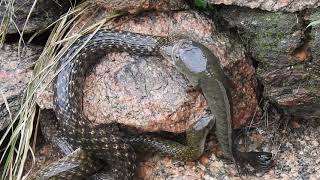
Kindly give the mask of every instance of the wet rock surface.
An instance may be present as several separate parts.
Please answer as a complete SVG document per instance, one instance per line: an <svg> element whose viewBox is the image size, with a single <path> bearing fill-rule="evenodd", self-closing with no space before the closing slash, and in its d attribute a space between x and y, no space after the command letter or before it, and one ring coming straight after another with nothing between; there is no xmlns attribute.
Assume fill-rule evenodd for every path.
<svg viewBox="0 0 320 180"><path fill-rule="evenodd" d="M58 19L61 15L67 11L71 4L71 2L75 4L76 1L62 0L38 0L35 5L28 21L25 27L24 32L29 33L45 29L45 28ZM14 13L12 21L8 29L8 34L18 33L17 28L19 29L19 32L21 32L24 26L30 11L34 3L34 0L16 0L14 4ZM10 5L9 1L5 0L6 1L1 1L0 6L0 20L8 18L6 15L6 6Z"/></svg>
<svg viewBox="0 0 320 180"><path fill-rule="evenodd" d="M255 1L249 0L208 0L209 5L210 4L217 5L234 5L242 7L248 7L253 9L254 8L270 11L275 11L279 12L280 11L288 12L292 12L301 11L310 8L315 8L319 6L320 6L320 4L319 0L309 0L305 1L297 0L253 0Z"/></svg>
<svg viewBox="0 0 320 180"><path fill-rule="evenodd" d="M26 47L22 49L21 53L21 57L19 57L18 52L18 44L5 44L1 50L0 48L0 91L1 95L0 100L0 130L3 130L10 122L10 114L11 113L12 118L14 118L16 113L19 109L20 105L26 86L32 75L32 68L35 61L41 53L41 47L31 46ZM6 104L6 100L8 104L11 112L9 113Z"/></svg>
<svg viewBox="0 0 320 180"><path fill-rule="evenodd" d="M320 89L319 78L319 61L317 56L318 50L317 29L305 29L308 22L304 21L304 17L308 17L308 14L301 15L294 13L286 13L278 12L274 13L258 10L250 10L246 8L228 7L224 7L219 10L219 15L228 23L230 27L236 28L239 34L241 39L246 46L252 57L257 63L257 74L259 79L264 87L263 96L269 99L278 105L287 115L299 117L307 119L314 118L319 118L320 113L319 108L320 103L319 99L320 95L316 89ZM316 20L318 11L316 9L311 12L311 21Z"/></svg>

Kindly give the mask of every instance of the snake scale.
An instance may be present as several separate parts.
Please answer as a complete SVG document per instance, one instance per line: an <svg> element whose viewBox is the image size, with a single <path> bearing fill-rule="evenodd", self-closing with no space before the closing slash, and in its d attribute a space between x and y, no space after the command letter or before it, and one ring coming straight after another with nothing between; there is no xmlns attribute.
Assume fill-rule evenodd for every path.
<svg viewBox="0 0 320 180"><path fill-rule="evenodd" d="M66 157L60 164L67 161L72 162L73 165L77 164L76 170L68 171L61 171L66 163L62 166L58 164L52 165L39 171L36 175L31 176L31 179L76 179L93 173L89 169L96 169L92 162L88 163L82 161L94 158L109 165L111 179L133 179L135 176L136 162L136 155L133 147L142 147L170 155L178 159L187 160L198 158L202 153L204 148L205 138L215 122L217 129L216 134L224 152L228 156L233 160L235 151L233 147L230 106L226 92L224 81L225 77L217 60L205 47L199 44L189 43L189 46L196 48L188 50L188 43L182 43L183 41L173 41L165 37L157 37L126 32L119 32L107 30L100 30L91 37L89 35L81 37L74 45L72 45L67 53L60 61L61 70L55 79L54 88L54 108L58 121L59 129L72 145L76 147L81 147L82 150L74 153L78 153L80 158L73 158ZM126 137L120 132L116 123L95 126L83 115L82 108L83 87L86 74L88 70L95 66L106 53L112 50L125 51L137 55L149 56L153 55L158 56L170 56L172 64L190 80L193 85L199 85L203 92L209 102L209 107L215 118L211 116L206 116L199 119L186 133L186 144L151 136L142 135L134 137ZM270 153L262 158L254 156L258 161L257 165L264 165L269 166L270 162ZM208 77L207 64L203 64L203 60L211 66L209 70L211 74ZM246 153L242 153L241 158L246 161ZM75 57L74 53L82 46L83 47ZM188 63L184 61L187 54L190 58ZM193 71L194 68L200 70L199 72ZM69 168L73 166L67 163ZM205 75L201 72L205 70Z"/></svg>

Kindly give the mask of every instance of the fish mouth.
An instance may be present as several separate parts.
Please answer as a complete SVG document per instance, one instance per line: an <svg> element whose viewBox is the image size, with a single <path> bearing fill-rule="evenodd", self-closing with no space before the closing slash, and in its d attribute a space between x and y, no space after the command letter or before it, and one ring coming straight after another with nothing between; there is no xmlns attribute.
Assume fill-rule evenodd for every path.
<svg viewBox="0 0 320 180"><path fill-rule="evenodd" d="M191 41L187 39L181 39L172 44L161 47L161 55L171 63L169 64L175 65L178 58L174 56L179 56L179 49L186 43L190 43Z"/></svg>
<svg viewBox="0 0 320 180"><path fill-rule="evenodd" d="M165 46L161 48L161 54L170 64L174 65L174 62L172 58L173 52L173 46L171 45L167 45L169 46Z"/></svg>

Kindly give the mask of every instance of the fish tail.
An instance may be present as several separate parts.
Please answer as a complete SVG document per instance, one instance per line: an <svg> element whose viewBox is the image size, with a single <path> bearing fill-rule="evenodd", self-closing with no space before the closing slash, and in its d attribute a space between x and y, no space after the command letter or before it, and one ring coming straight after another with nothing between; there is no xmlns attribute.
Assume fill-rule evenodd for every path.
<svg viewBox="0 0 320 180"><path fill-rule="evenodd" d="M233 153L237 166L238 169L245 169L245 165L248 164L258 171L264 171L269 169L273 166L274 162L272 157L272 153L266 152L257 152L253 151L247 152L243 152L238 150L238 142L244 131L243 129L238 129L234 131L233 136L233 144Z"/></svg>

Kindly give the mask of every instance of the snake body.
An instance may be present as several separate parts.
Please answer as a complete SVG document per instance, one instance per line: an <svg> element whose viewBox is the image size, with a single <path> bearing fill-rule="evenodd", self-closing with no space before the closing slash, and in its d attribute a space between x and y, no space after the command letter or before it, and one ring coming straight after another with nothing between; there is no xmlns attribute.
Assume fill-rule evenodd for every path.
<svg viewBox="0 0 320 180"><path fill-rule="evenodd" d="M87 72L95 66L104 55L112 50L125 51L137 55L160 55L160 47L167 43L167 39L162 37L156 37L126 32L118 32L107 30L101 30L92 36L88 35L82 37L70 47L66 55L60 61L59 69L61 70L55 79L54 86L54 109L57 119L57 124L52 123L48 123L47 126L51 124L54 130L64 135L70 144L74 147L81 147L82 151L77 153L81 155L83 151L90 156L108 163L111 168L110 178L115 179L133 179L135 176L135 171L136 167L135 163L136 157L134 149L131 146L160 152L178 159L188 160L197 158L202 154L206 137L213 125L210 118L206 116L200 118L186 133L186 139L187 143L183 144L170 140L148 135L143 135L126 137L120 132L116 123L93 126L91 122L84 116L82 109L83 86L85 78ZM76 177L86 176L92 172L87 169L94 169L90 163L81 163L81 158L74 156L65 159L72 161L80 167L77 170L67 171L62 170L65 166L59 166L59 162L41 170L31 177L35 179L53 179L57 178L72 179ZM76 56L73 54L82 47L82 48ZM53 166L60 171L54 170Z"/></svg>
<svg viewBox="0 0 320 180"><path fill-rule="evenodd" d="M119 135L116 127L111 124L104 126L93 127L90 121L84 115L82 111L82 106L83 88L86 72L91 68L98 63L101 58L109 51L114 49L127 51L134 54L153 55L157 55L160 39L149 36L144 36L137 34L133 34L125 32L102 31L98 31L88 42L89 35L81 38L70 48L68 52L60 61L60 67L63 67L55 79L54 92L54 108L60 126L65 136L67 136L70 143L76 146L80 146L85 150L93 154L98 158L113 164L112 169L115 179L133 179L136 166L134 163L136 158L133 148ZM83 45L83 49L73 58L74 53ZM85 41L88 43L84 45ZM71 58L73 60L68 62Z"/></svg>
<svg viewBox="0 0 320 180"><path fill-rule="evenodd" d="M195 51L190 49L191 54L188 58L190 62L199 63L199 57L201 61L208 62L209 66L200 61L200 67L201 73L196 73L185 67L184 63L178 63L183 56L179 56L176 62L173 63L179 71L186 75L189 80L195 85L199 85L208 101L209 107L215 119L210 116L201 117L186 133L186 144L182 144L178 142L157 137L143 135L133 136L123 136L115 123L97 126L93 126L87 118L83 115L82 106L83 88L86 72L99 62L100 59L108 52L112 50L123 51L138 55L158 55L166 56L163 49L170 48L184 50L181 41L173 42L167 38L150 36L126 32L118 32L107 30L99 30L96 34L84 36L71 46L68 52L60 61L60 66L61 70L55 79L54 88L54 108L57 118L57 127L74 147L80 147L82 151L76 152L81 155L86 155L90 159L94 158L110 164L111 172L108 176L113 179L133 179L135 175L136 164L135 166L136 155L133 147L157 151L174 157L178 159L187 160L196 159L202 154L206 137L216 120L216 133L219 141L225 154L233 157L234 153L233 148L230 105L225 87L225 77L215 56L198 44L192 42L190 46L205 54L192 56ZM87 169L92 169L96 170L102 167L89 163L83 163L81 158L67 158L68 161L74 162L73 165L77 166L77 170L63 171L59 174L49 167L40 171L34 175L35 179L42 179L39 177L72 179L93 173ZM52 165L60 170L65 166ZM172 53L170 57L176 57L177 53ZM82 48L76 56L73 54L81 48ZM199 66L195 66L194 68L198 69Z"/></svg>

